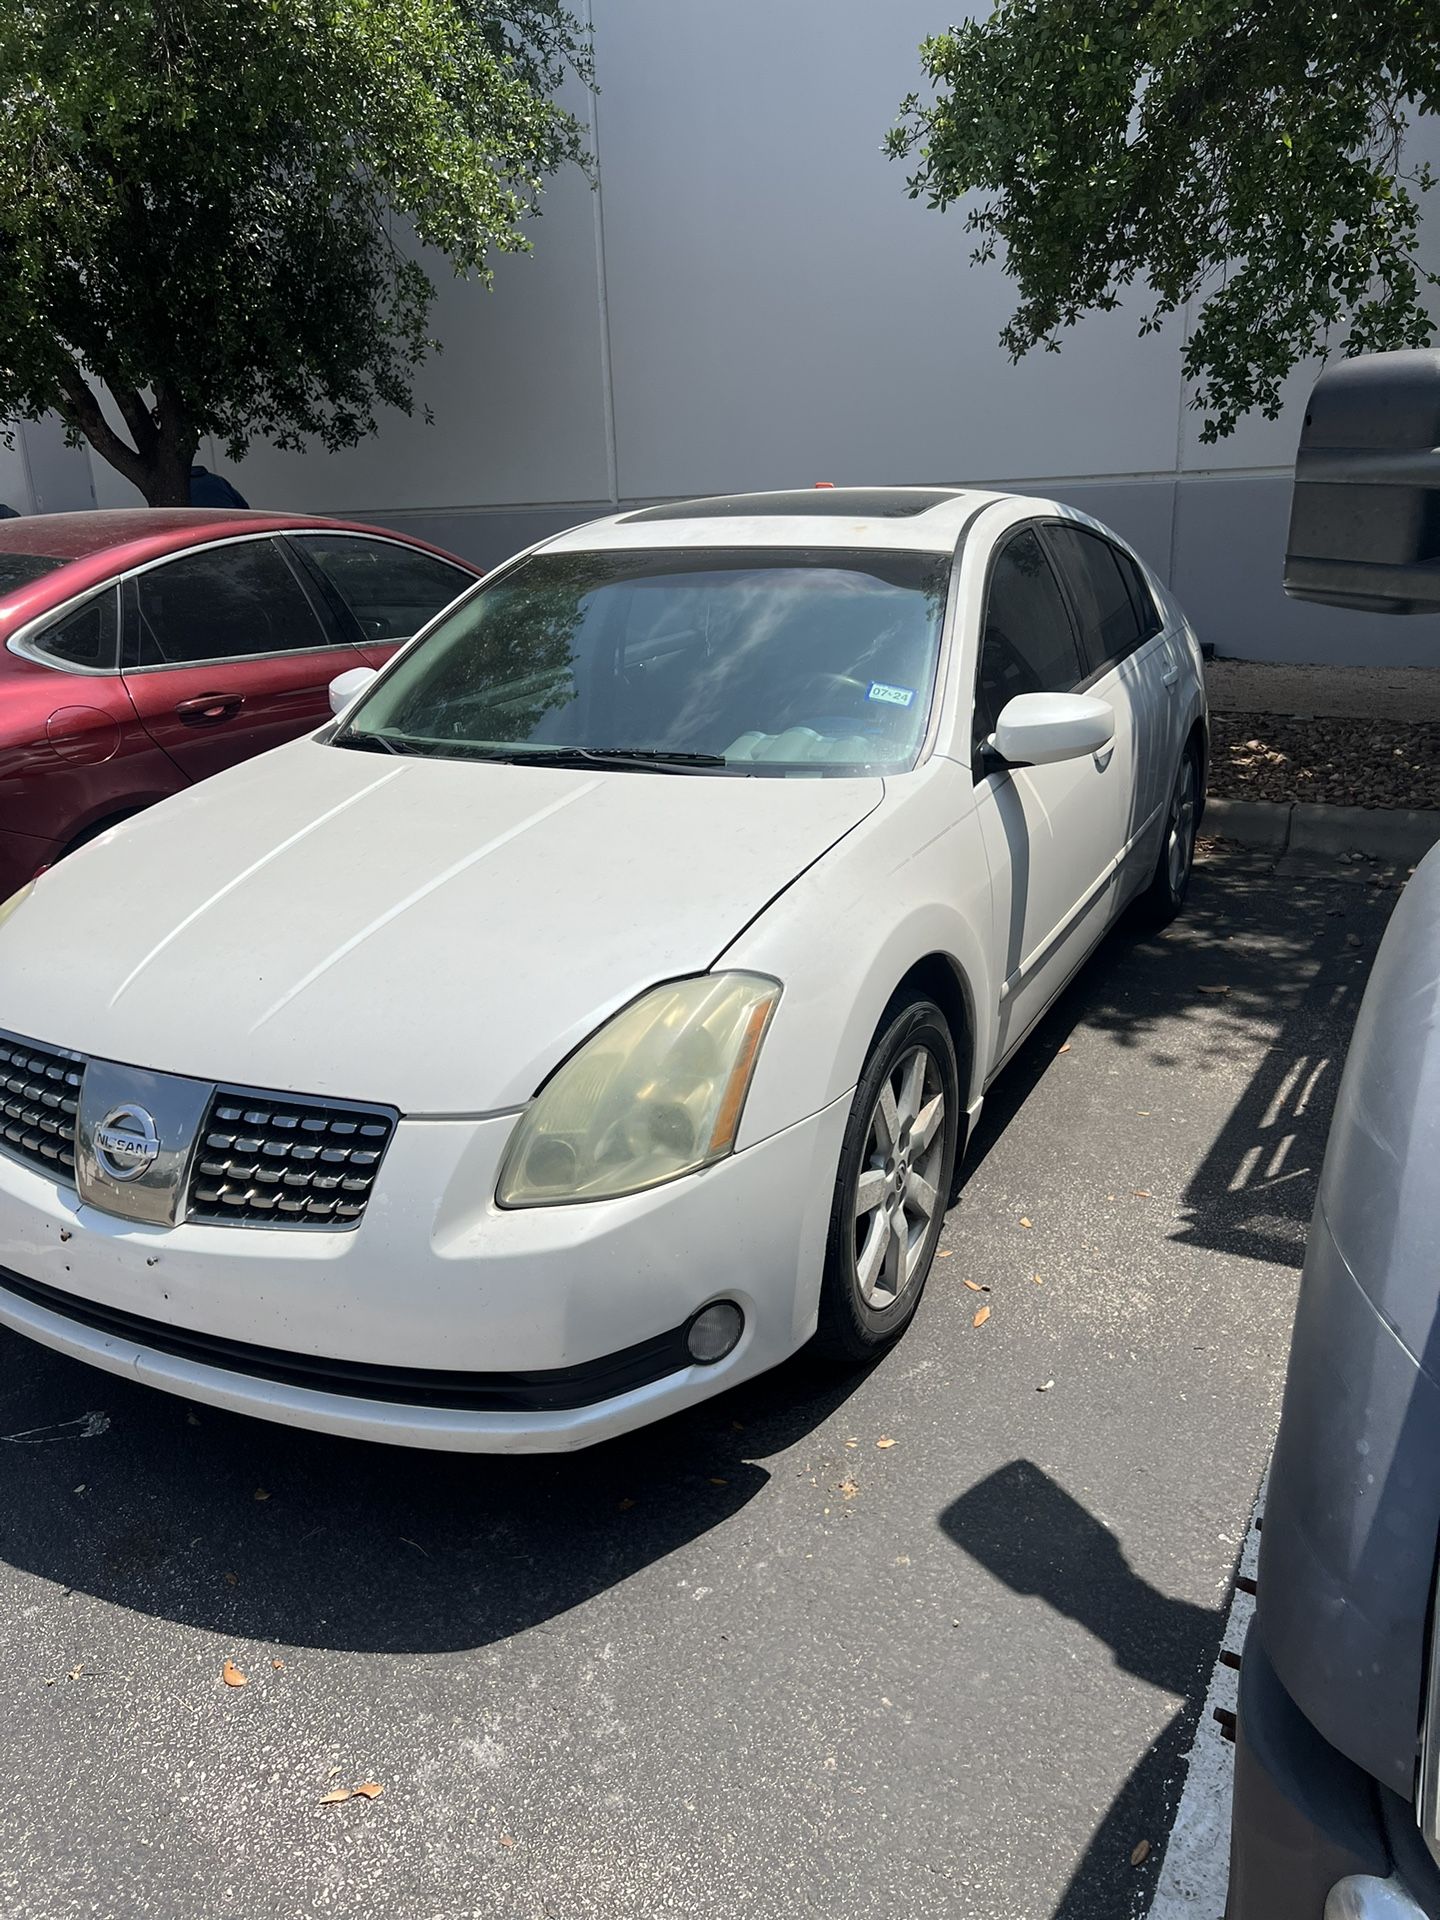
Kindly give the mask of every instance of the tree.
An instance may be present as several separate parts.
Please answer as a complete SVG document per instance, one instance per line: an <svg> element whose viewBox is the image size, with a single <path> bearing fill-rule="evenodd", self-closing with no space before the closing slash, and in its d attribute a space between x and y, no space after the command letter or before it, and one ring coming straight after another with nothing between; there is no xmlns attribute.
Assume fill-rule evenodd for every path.
<svg viewBox="0 0 1440 1920"><path fill-rule="evenodd" d="M1434 182L1427 165L1406 169L1404 145L1411 112L1434 113L1440 90L1440 11L1433 0L1001 0L994 13L924 42L920 55L934 95L905 100L887 150L917 160L909 191L941 209L974 192L966 229L979 236L973 257L988 261L1002 244L1019 302L1000 339L1015 360L1038 344L1056 351L1059 333L1089 311L1112 309L1132 283L1149 283L1141 333L1195 300L1183 363L1209 441L1229 433L1251 408L1276 418L1284 376L1301 358L1339 343L1347 353L1427 344L1435 328L1424 295L1440 283L1417 258L1420 197Z"/></svg>
<svg viewBox="0 0 1440 1920"><path fill-rule="evenodd" d="M54 411L156 506L187 501L189 468L202 436L213 435L237 461L256 437L297 450L311 437L336 450L375 430L377 407L412 408L412 372L428 353L432 282L408 246L412 236L447 255L457 274L486 277L491 253L528 249L522 222L536 212L546 176L585 157L580 125L550 97L569 71L590 75L586 33L559 0L105 0L12 0L0 10L0 422ZM106 420L96 382L111 394L124 430Z"/></svg>

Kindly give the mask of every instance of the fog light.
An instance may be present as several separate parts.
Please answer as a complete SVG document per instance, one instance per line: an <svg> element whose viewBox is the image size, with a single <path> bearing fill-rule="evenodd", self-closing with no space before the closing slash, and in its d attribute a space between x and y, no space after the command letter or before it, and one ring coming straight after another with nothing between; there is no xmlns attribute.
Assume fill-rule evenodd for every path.
<svg viewBox="0 0 1440 1920"><path fill-rule="evenodd" d="M702 1364L714 1364L728 1355L737 1345L744 1327L744 1316L739 1306L729 1301L720 1301L703 1308L691 1322L687 1337L688 1350L693 1360Z"/></svg>

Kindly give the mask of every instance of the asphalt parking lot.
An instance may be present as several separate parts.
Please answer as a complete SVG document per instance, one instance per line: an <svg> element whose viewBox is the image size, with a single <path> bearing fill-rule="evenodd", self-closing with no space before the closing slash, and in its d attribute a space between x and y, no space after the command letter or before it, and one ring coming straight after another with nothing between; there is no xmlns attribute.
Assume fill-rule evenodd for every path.
<svg viewBox="0 0 1440 1920"><path fill-rule="evenodd" d="M1262 859L1219 848L1199 867L1189 915L1162 938L1114 937L995 1087L926 1300L905 1342L867 1376L823 1377L801 1363L658 1429L568 1460L501 1460L398 1453L249 1423L98 1374L0 1331L0 1913L13 1920L130 1915L638 1920L954 1915L979 1920L1112 1920L1145 1909L1218 1637L1235 1558L1273 1437L1298 1272L1329 1111L1367 967L1397 894L1376 867L1273 870ZM372 1781L383 1793L322 1806L327 1791Z"/></svg>

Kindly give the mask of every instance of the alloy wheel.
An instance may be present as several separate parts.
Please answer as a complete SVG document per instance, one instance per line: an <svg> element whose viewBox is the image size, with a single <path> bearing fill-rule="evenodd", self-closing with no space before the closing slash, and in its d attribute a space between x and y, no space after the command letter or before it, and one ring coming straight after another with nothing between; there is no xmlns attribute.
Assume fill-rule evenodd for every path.
<svg viewBox="0 0 1440 1920"><path fill-rule="evenodd" d="M1187 752L1183 758L1172 797L1166 847L1167 871L1172 894L1178 898L1184 890L1194 852L1197 806L1195 761L1192 753Z"/></svg>
<svg viewBox="0 0 1440 1920"><path fill-rule="evenodd" d="M943 1203L939 1190L945 1152L945 1094L939 1066L929 1048L920 1044L902 1055L885 1079L871 1113L854 1203L853 1240L854 1276L860 1299L870 1310L883 1311L897 1304L916 1275L934 1216Z"/></svg>

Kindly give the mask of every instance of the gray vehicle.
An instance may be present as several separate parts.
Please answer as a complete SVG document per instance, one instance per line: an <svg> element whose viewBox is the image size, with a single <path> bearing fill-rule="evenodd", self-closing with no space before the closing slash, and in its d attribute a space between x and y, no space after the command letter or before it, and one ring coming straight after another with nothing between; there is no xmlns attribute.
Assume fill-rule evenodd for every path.
<svg viewBox="0 0 1440 1920"><path fill-rule="evenodd" d="M1415 870L1381 946L1362 1005L1337 1102L1308 1247L1262 1537L1256 1613L1241 1666L1228 1920L1436 1920L1440 1915L1440 1643L1434 1624L1440 1481L1440 847ZM1300 448L1285 584L1294 597L1397 613L1440 613L1440 352L1404 352L1341 363L1317 382Z"/></svg>

